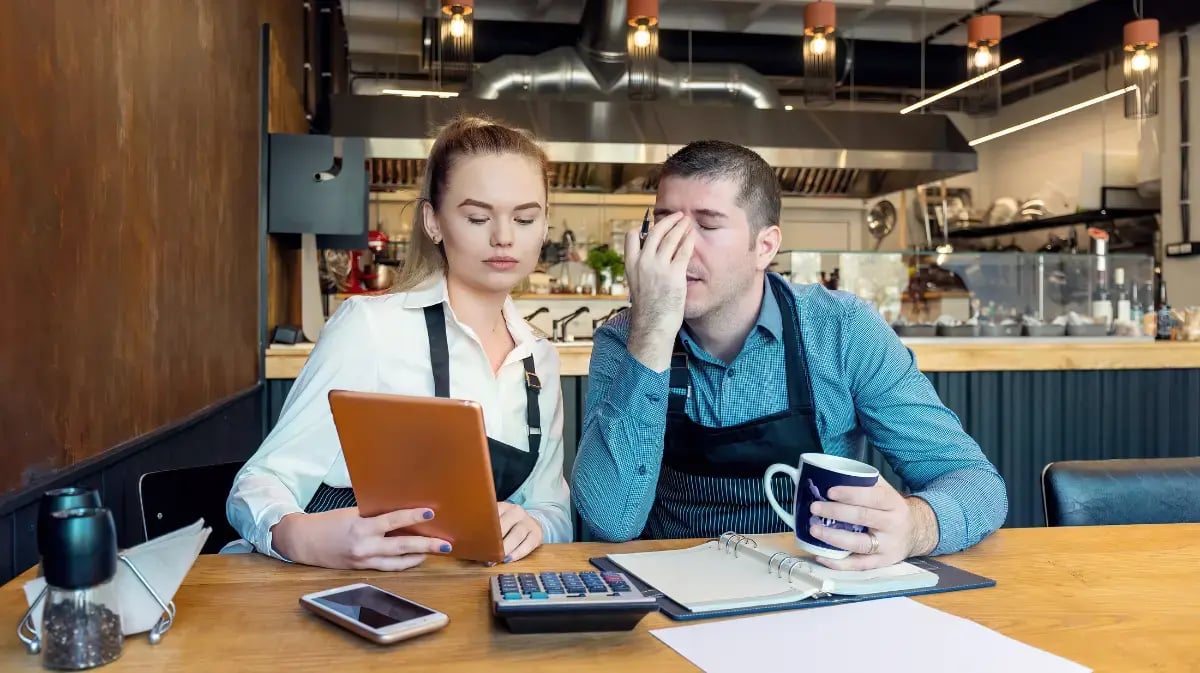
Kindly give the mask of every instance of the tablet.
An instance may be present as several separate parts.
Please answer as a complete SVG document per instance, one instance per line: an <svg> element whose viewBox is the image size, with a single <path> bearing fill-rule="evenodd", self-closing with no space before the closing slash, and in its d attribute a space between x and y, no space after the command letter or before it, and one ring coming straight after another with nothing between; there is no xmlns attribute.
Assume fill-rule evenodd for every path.
<svg viewBox="0 0 1200 673"><path fill-rule="evenodd" d="M504 553L487 439L480 404L467 400L334 390L329 393L331 410L361 516L370 517L400 509L430 508L436 513L433 519L389 534L411 534L442 538L452 545L450 556L467 560L503 562Z"/></svg>

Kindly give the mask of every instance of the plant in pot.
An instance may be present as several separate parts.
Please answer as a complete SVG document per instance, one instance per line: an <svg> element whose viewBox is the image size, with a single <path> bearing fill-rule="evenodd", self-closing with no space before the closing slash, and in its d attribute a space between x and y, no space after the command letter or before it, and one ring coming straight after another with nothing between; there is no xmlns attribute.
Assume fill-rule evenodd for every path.
<svg viewBox="0 0 1200 673"><path fill-rule="evenodd" d="M596 285L599 294L611 294L611 285L614 279L623 277L624 271L623 257L607 245L601 245L589 251L586 262L589 267L596 273L597 280Z"/></svg>

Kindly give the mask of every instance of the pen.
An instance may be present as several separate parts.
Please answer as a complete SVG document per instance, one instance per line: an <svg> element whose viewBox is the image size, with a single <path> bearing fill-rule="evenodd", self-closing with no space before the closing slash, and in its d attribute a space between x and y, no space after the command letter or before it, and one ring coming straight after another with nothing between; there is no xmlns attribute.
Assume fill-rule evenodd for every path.
<svg viewBox="0 0 1200 673"><path fill-rule="evenodd" d="M640 243L641 247L644 247L644 242L648 234L650 214L650 209L647 208L641 228L640 233Z"/></svg>

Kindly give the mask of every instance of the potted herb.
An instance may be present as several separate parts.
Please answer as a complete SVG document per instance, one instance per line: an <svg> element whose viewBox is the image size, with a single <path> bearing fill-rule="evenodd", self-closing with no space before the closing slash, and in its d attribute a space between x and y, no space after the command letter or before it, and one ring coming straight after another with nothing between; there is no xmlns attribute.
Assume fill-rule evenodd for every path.
<svg viewBox="0 0 1200 673"><path fill-rule="evenodd" d="M623 277L624 269L623 257L607 245L601 245L589 251L586 261L587 265L596 273L597 280L596 285L599 293L608 295L611 291L611 283L616 278Z"/></svg>

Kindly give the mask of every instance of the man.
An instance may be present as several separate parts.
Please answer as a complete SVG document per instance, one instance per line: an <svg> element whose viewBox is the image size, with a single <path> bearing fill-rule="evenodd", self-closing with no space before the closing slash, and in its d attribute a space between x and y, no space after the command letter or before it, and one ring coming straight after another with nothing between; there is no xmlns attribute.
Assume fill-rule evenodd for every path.
<svg viewBox="0 0 1200 673"><path fill-rule="evenodd" d="M819 285L793 286L767 270L780 245L780 191L774 171L754 151L721 141L698 141L683 148L663 164L654 211L655 225L643 242L635 230L626 239L626 273L633 305L595 333L585 418L572 483L574 503L592 534L602 539L709 537L728 531L760 533L790 530L771 510L763 492L762 477L770 463L798 464L800 453L817 451L854 458L863 438L870 440L912 492L905 498L882 478L875 487L830 488L830 502L813 503L811 514L868 527L865 533L816 526L812 536L853 553L843 560L819 559L837 569L866 569L888 565L912 556L954 552L975 544L1002 525L1008 509L1003 480L917 368L911 353L875 311L851 294L829 291ZM778 499L790 509L794 494L787 479L775 485Z"/></svg>

